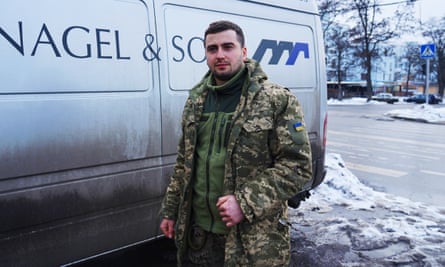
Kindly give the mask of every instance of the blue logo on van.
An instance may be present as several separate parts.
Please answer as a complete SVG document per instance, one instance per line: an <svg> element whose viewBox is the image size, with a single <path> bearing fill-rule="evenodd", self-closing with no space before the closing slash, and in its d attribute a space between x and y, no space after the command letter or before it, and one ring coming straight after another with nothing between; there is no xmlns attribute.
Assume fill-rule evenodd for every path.
<svg viewBox="0 0 445 267"><path fill-rule="evenodd" d="M309 58L309 47L308 43L303 43L297 42L295 43L287 41L278 41L274 40L262 39L260 44L254 54L252 58L259 62L260 62L268 49L272 49L272 56L269 61L268 65L277 65L282 56L284 51L289 51L289 56L285 64L288 65L294 65L300 53L303 52L304 58Z"/></svg>

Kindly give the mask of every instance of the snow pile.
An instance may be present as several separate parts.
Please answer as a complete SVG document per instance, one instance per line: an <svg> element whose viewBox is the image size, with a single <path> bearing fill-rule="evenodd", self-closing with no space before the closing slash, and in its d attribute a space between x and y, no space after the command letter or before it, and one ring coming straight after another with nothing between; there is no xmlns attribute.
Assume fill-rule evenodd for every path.
<svg viewBox="0 0 445 267"><path fill-rule="evenodd" d="M398 118L415 120L432 123L445 123L445 108L435 108L430 105L423 104L414 107L413 109L403 109L393 110L385 113L386 116L389 116L394 118Z"/></svg>
<svg viewBox="0 0 445 267"><path fill-rule="evenodd" d="M349 98L340 100L336 99L331 99L333 98L327 100L328 105L358 105L371 104L369 103L375 104L380 103L385 104L387 103L383 102L371 101L367 102L367 98L353 97L354 98Z"/></svg>
<svg viewBox="0 0 445 267"><path fill-rule="evenodd" d="M361 183L359 179L348 170L340 155L331 153L326 156L327 173L324 182L312 192L312 196L297 209L289 209L292 239L292 253L291 266L378 266L445 266L445 207L436 207L389 194L377 191ZM411 108L392 110L385 113L385 117L414 120L430 123L445 123L445 109L440 105L429 105L421 104ZM383 103L374 101L367 102L367 98L351 98L340 101L330 99L327 105L366 105ZM402 100L398 104L408 105Z"/></svg>
<svg viewBox="0 0 445 267"><path fill-rule="evenodd" d="M346 167L339 154L327 154L326 162L328 171L324 182L312 192L312 196L297 209L290 209L290 217L292 228L292 257L291 266L431 266L445 266L445 208L433 207L404 198L373 190L360 182Z"/></svg>
<svg viewBox="0 0 445 267"><path fill-rule="evenodd" d="M385 116L400 119L416 120L421 122L445 124L445 108L440 108L434 105L419 104L410 109L398 109L389 111L384 114ZM328 105L358 105L381 104L388 104L384 102L372 101L367 102L367 98L354 97L350 98L341 100L333 99L329 99L327 102ZM405 104L409 104L403 101L403 98L399 98L399 102L394 103L397 105Z"/></svg>

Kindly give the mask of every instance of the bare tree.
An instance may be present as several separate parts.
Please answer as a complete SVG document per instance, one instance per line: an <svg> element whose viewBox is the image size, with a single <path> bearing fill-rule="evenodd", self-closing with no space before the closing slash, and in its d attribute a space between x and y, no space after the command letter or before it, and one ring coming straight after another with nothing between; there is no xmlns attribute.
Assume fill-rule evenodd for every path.
<svg viewBox="0 0 445 267"><path fill-rule="evenodd" d="M333 77L337 82L338 94L338 99L342 99L343 95L341 82L346 79L347 75L348 69L354 65L353 62L354 61L351 57L351 47L349 39L349 27L336 23L334 23L331 28L327 33L326 43L329 48L327 50L328 63L328 67L334 70L332 75L327 74L330 81Z"/></svg>
<svg viewBox="0 0 445 267"><path fill-rule="evenodd" d="M439 89L439 93L442 97L444 95L445 79L445 16L439 20L434 18L428 21L423 27L424 29L428 29L423 32L423 36L431 38L432 43L434 43L436 47L437 70L437 77Z"/></svg>
<svg viewBox="0 0 445 267"><path fill-rule="evenodd" d="M421 71L421 66L422 66L419 55L419 45L416 43L411 42L406 44L405 48L405 52L403 56L403 60L405 61L404 68L405 66L405 74L406 72L405 82L406 86L405 95L408 95L408 89L409 83L411 79L415 75Z"/></svg>
<svg viewBox="0 0 445 267"><path fill-rule="evenodd" d="M401 30L404 30L407 21L407 17L411 15L405 9L402 13L398 8L395 12L394 16L382 18L380 7L384 4L380 4L378 0L352 0L352 7L354 15L350 19L356 22L351 31L352 42L357 44L357 51L356 55L362 60L363 66L365 73L367 85L367 96L369 101L372 96L372 79L371 75L372 71L372 60L380 56L379 45L392 39L400 35ZM411 5L413 1L407 1L405 5Z"/></svg>
<svg viewBox="0 0 445 267"><path fill-rule="evenodd" d="M344 6L345 2L336 0L318 0L318 7L323 29L323 36L326 36L326 34L329 29L335 22L338 18L338 16L342 15L346 10Z"/></svg>

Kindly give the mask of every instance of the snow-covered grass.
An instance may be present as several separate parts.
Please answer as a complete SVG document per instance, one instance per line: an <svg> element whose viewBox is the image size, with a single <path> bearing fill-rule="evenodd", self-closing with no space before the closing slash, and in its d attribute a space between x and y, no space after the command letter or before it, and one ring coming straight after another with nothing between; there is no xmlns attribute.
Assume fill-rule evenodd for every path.
<svg viewBox="0 0 445 267"><path fill-rule="evenodd" d="M445 108L436 108L431 105L420 104L422 105L417 105L411 109L398 109L386 112L384 115L396 118L406 119L417 120L425 122L434 123L445 123Z"/></svg>
<svg viewBox="0 0 445 267"><path fill-rule="evenodd" d="M387 112L383 115L393 118L415 120L431 123L445 123L445 108L441 105L432 105L418 104L413 107L401 109L395 109ZM329 99L327 103L330 105L370 105L383 104L388 105L384 102L372 101L367 102L366 98L353 97L355 98L344 99L340 101L335 99ZM401 106L407 106L407 103L403 101L403 98L399 98L401 99L393 105Z"/></svg>

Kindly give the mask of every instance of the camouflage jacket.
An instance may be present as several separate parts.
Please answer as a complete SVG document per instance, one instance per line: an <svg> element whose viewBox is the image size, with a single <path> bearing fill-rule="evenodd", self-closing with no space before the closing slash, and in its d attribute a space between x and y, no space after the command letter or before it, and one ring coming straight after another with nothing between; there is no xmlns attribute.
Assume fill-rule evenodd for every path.
<svg viewBox="0 0 445 267"><path fill-rule="evenodd" d="M302 110L295 96L283 87L268 82L266 74L262 71L258 63L247 59L246 64L250 81L246 95L242 95L234 115L233 124L229 138L225 163L225 173L224 190L226 194L235 194L246 219L232 228L227 237L225 253L226 266L288 266L290 253L290 241L289 226L287 222L287 200L302 190L304 184L312 178L311 155L310 145L304 123ZM205 84L210 75L208 72L201 82L193 88L185 104L182 123L182 135L180 139L176 164L162 204L161 217L176 220L175 242L178 248L178 262L182 262L182 257L187 245L186 234L188 230L191 210L192 185L197 124L199 123L207 93Z"/></svg>

